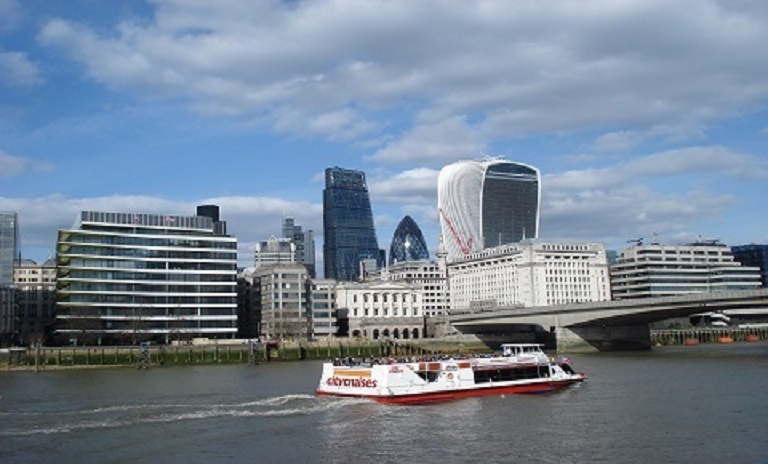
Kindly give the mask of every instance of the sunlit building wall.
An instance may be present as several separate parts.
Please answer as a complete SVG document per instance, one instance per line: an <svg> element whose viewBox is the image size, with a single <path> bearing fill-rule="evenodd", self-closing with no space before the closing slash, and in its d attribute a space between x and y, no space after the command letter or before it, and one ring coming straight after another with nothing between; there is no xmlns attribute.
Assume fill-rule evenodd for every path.
<svg viewBox="0 0 768 464"><path fill-rule="evenodd" d="M486 249L449 264L448 268L451 308L451 313L478 312L503 308L518 308L611 300L610 285L605 249L603 243L560 243L525 240L514 244Z"/></svg>

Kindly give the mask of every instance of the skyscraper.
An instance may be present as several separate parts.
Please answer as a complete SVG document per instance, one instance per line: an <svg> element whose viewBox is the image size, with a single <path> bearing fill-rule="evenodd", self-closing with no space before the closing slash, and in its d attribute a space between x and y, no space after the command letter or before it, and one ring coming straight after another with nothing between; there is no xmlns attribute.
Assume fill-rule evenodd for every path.
<svg viewBox="0 0 768 464"><path fill-rule="evenodd" d="M429 260L429 252L421 230L415 222L410 216L406 215L398 225L394 233L390 247L389 260L390 265L407 261L418 260Z"/></svg>
<svg viewBox="0 0 768 464"><path fill-rule="evenodd" d="M444 167L438 176L438 207L442 232L444 238L449 261L455 261L481 249L517 242L526 238L538 238L541 185L539 169L531 166L499 159L488 159L476 161L462 161Z"/></svg>
<svg viewBox="0 0 768 464"><path fill-rule="evenodd" d="M306 267L310 277L314 278L316 276L314 230L309 230L303 231L302 226L295 224L294 217L284 217L282 228L283 237L291 241L295 246L295 256L296 262L302 264Z"/></svg>
<svg viewBox="0 0 768 464"><path fill-rule="evenodd" d="M374 225L369 195L364 172L335 167L325 169L325 187L323 195L324 246L323 244L325 277L341 281L354 281L360 277L360 261L367 259L381 260Z"/></svg>
<svg viewBox="0 0 768 464"><path fill-rule="evenodd" d="M17 259L19 244L19 239L18 216L16 212L0 212L0 285L13 285L13 273L14 265Z"/></svg>
<svg viewBox="0 0 768 464"><path fill-rule="evenodd" d="M13 287L14 267L18 256L19 242L18 216L16 212L0 212L0 344L18 341L12 339L17 330L16 295Z"/></svg>

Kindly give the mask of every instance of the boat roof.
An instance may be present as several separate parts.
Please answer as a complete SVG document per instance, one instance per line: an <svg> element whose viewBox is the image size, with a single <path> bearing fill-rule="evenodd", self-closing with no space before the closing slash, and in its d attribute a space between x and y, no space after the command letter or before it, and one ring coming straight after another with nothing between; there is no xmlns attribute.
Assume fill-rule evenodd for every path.
<svg viewBox="0 0 768 464"><path fill-rule="evenodd" d="M543 347L544 345L545 344L535 343L505 343L500 345L502 346L500 347Z"/></svg>

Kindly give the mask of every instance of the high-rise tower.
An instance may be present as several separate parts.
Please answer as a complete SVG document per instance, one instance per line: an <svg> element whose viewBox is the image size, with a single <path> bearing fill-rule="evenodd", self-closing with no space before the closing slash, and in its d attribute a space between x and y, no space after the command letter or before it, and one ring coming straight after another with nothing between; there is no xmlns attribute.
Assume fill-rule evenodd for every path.
<svg viewBox="0 0 768 464"><path fill-rule="evenodd" d="M421 230L415 222L410 216L406 215L398 225L394 233L390 247L389 260L390 266L402 262L416 260L429 260L429 252Z"/></svg>
<svg viewBox="0 0 768 464"><path fill-rule="evenodd" d="M323 193L324 259L325 277L341 281L355 281L360 277L360 261L373 259L377 261L381 261L374 225L369 195L364 172L336 167L325 169L325 188Z"/></svg>
<svg viewBox="0 0 768 464"><path fill-rule="evenodd" d="M531 166L499 159L457 162L442 168L438 180L438 204L441 226L449 261L455 261L471 253L487 248L520 241L526 238L538 238L541 187L539 170Z"/></svg>

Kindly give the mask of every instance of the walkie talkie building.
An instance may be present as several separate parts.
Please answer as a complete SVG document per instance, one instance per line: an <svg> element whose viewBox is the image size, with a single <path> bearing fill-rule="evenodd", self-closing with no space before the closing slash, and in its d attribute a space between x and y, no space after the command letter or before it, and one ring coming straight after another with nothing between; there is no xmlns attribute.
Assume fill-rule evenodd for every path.
<svg viewBox="0 0 768 464"><path fill-rule="evenodd" d="M325 188L323 193L324 257L324 265L325 277L339 281L356 281L360 276L360 260L373 260L382 265L375 231L369 195L364 172L334 167L325 170Z"/></svg>
<svg viewBox="0 0 768 464"><path fill-rule="evenodd" d="M471 253L487 248L517 242L526 238L538 238L541 190L540 173L536 167L499 159L457 162L442 168L438 180L438 204L441 227L449 262L459 260Z"/></svg>

